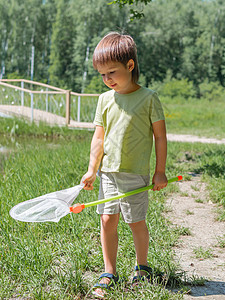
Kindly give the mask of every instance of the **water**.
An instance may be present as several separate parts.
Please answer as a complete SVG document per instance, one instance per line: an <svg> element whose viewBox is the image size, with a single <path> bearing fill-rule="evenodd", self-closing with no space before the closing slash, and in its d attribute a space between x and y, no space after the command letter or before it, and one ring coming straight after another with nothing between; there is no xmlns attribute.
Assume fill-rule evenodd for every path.
<svg viewBox="0 0 225 300"><path fill-rule="evenodd" d="M25 146L26 148L30 147L31 148L40 146L44 144L45 144L47 148L55 148L57 147L62 143L64 142L59 139L49 138L44 137L40 138L23 136L19 137L15 136L3 135L0 134L0 154L1 154L6 157L8 153L14 152L18 150L22 150Z"/></svg>
<svg viewBox="0 0 225 300"><path fill-rule="evenodd" d="M0 154L1 154L6 157L7 157L7 154L13 151L18 148L18 144L17 140L13 137L8 136L0 135Z"/></svg>
<svg viewBox="0 0 225 300"><path fill-rule="evenodd" d="M0 117L7 118L12 118L12 116L5 114L1 112L0 113Z"/></svg>
<svg viewBox="0 0 225 300"><path fill-rule="evenodd" d="M6 153L10 150L9 149L1 145L0 146L0 153Z"/></svg>

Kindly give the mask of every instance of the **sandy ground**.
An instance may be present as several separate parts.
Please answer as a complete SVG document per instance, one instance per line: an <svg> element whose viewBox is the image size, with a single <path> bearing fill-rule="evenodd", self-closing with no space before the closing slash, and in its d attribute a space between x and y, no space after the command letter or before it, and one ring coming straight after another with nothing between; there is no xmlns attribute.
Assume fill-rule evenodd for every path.
<svg viewBox="0 0 225 300"><path fill-rule="evenodd" d="M199 136L190 135L174 134L169 134L168 132L167 137L168 141L185 142L190 142L192 143L197 142L209 144L225 144L225 139L217 140L219 139L211 138L207 138L203 136L199 137Z"/></svg>
<svg viewBox="0 0 225 300"><path fill-rule="evenodd" d="M174 249L177 261L180 263L181 269L185 271L188 277L194 276L199 278L202 277L206 279L204 286L198 286L190 287L190 293L184 296L185 300L197 299L206 300L225 300L225 249L220 247L217 240L221 237L225 238L225 226L224 222L216 221L216 205L209 201L207 201L207 195L206 184L200 181L200 176L193 176L192 181L183 181L178 183L180 188L180 193L167 200L168 213L165 216L173 223L171 224L182 226L190 229L191 235L183 236L180 239L178 244ZM195 250L201 248L204 252L207 251L212 254L210 258L203 258L205 257L196 258ZM199 198L203 203L195 202L199 201Z"/></svg>
<svg viewBox="0 0 225 300"><path fill-rule="evenodd" d="M66 126L66 120L65 118L52 113L36 109L31 110L31 108L29 107L24 106L8 105L0 105L0 117L7 117L14 116L21 117L21 116L28 120L32 120L37 123L41 121L46 123L50 125ZM93 123L87 122L79 122L72 120L70 120L70 125L68 125L72 128L94 129L95 125Z"/></svg>

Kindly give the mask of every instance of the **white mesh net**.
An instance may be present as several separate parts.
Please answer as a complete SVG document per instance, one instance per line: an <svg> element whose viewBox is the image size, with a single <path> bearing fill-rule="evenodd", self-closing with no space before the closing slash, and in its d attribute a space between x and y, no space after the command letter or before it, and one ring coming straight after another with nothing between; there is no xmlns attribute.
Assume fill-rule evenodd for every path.
<svg viewBox="0 0 225 300"><path fill-rule="evenodd" d="M18 204L11 209L10 212L11 217L17 220L27 222L48 222L46 221L58 222L61 218L71 212L69 208L73 202L76 198L83 187L83 185L78 185L71 188L51 193L29 200L23 202Z"/></svg>

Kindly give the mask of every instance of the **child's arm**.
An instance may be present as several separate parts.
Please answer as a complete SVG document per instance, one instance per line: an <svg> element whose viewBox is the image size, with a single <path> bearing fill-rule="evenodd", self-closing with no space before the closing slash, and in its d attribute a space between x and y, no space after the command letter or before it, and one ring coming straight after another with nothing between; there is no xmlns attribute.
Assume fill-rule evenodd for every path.
<svg viewBox="0 0 225 300"><path fill-rule="evenodd" d="M101 126L96 126L95 132L92 139L91 146L90 157L88 171L82 178L81 182L85 183L84 189L87 190L92 190L93 188L93 184L96 178L96 174L98 170L104 151L103 148L104 141L104 137L105 133L104 132L104 128Z"/></svg>
<svg viewBox="0 0 225 300"><path fill-rule="evenodd" d="M153 128L153 132L155 140L156 163L155 172L152 181L154 185L153 191L158 190L159 190L167 186L167 178L165 174L166 163L167 151L167 145L166 128L164 119L159 121L155 122L152 124Z"/></svg>

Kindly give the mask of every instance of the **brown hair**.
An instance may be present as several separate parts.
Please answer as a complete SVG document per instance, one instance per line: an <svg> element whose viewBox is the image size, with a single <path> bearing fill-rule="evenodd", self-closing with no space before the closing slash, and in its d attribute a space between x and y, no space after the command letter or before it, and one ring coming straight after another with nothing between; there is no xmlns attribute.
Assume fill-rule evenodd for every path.
<svg viewBox="0 0 225 300"><path fill-rule="evenodd" d="M139 69L137 57L137 50L136 45L132 37L128 35L124 35L117 32L111 32L105 36L98 44L95 49L93 56L93 66L96 70L99 65L103 65L112 62L119 62L126 66L129 60L133 58L134 64L134 68L132 71L132 79L134 83L137 83L139 78Z"/></svg>

